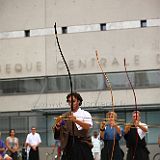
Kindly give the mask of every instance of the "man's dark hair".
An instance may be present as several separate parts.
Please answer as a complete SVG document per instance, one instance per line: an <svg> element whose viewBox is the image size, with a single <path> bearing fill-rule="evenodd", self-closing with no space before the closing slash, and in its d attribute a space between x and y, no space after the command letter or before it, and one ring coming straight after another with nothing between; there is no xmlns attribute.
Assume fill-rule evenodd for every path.
<svg viewBox="0 0 160 160"><path fill-rule="evenodd" d="M80 94L76 92L75 92L68 94L66 98L68 103L69 99L71 96L76 98L79 102L79 106L83 105L82 104L83 99L82 98Z"/></svg>

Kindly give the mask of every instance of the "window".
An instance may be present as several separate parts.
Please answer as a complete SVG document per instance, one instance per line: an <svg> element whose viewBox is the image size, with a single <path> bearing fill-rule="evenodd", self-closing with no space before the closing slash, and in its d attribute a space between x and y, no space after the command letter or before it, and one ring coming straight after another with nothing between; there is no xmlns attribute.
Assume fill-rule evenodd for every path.
<svg viewBox="0 0 160 160"><path fill-rule="evenodd" d="M147 119L148 123L147 123L149 126L148 139L148 143L157 143L158 139L158 135L160 134L159 127L160 123L160 119L159 114L160 116L160 111L155 111L157 112L147 112Z"/></svg>
<svg viewBox="0 0 160 160"><path fill-rule="evenodd" d="M0 123L1 123L0 127L0 131L4 130L8 132L9 130L9 117L5 116L6 117L0 117Z"/></svg>
<svg viewBox="0 0 160 160"><path fill-rule="evenodd" d="M49 77L48 79L47 88L48 92L65 92L69 91L70 87L70 84L68 76L60 76L56 77Z"/></svg>
<svg viewBox="0 0 160 160"><path fill-rule="evenodd" d="M67 32L67 27L62 27L62 34L66 34Z"/></svg>
<svg viewBox="0 0 160 160"><path fill-rule="evenodd" d="M63 75L65 76L58 76L42 77L28 78L12 79L0 80L0 95L22 94L51 93L57 93L68 92L70 89L70 83L68 75ZM73 89L77 91L97 91L106 90L106 84L108 87L108 83L106 79L103 74L104 73L93 73L91 74L85 74L71 75ZM132 71L128 72L129 78L132 84L135 89L146 88L159 88L160 86L160 75L159 70L150 70L148 71ZM113 73L108 73L108 78L113 90L129 89L131 88L125 72L115 72Z"/></svg>
<svg viewBox="0 0 160 160"><path fill-rule="evenodd" d="M79 91L92 90L102 90L106 89L105 84L105 80L103 75L101 74L95 74L91 75L77 76L74 77L74 88Z"/></svg>
<svg viewBox="0 0 160 160"><path fill-rule="evenodd" d="M145 20L141 20L140 23L141 24L141 28L146 27L147 27L147 21Z"/></svg>
<svg viewBox="0 0 160 160"><path fill-rule="evenodd" d="M23 117L17 116L19 117L11 117L11 128L15 129L16 130L21 130L21 131L25 130L26 131L27 130L28 132L28 121L27 117Z"/></svg>
<svg viewBox="0 0 160 160"><path fill-rule="evenodd" d="M42 131L46 131L46 118L43 116L32 116L34 117L29 117L29 130L33 127L37 126L36 127L38 132Z"/></svg>
<svg viewBox="0 0 160 160"><path fill-rule="evenodd" d="M108 74L108 77L112 87L112 89L120 89L124 88L122 89L130 88L129 82L127 78L126 73L122 72L123 73L112 73ZM131 79L132 85L134 85L134 77L133 73L128 72L129 77L130 81Z"/></svg>
<svg viewBox="0 0 160 160"><path fill-rule="evenodd" d="M24 33L25 33L25 37L30 37L30 30L25 30Z"/></svg>
<svg viewBox="0 0 160 160"><path fill-rule="evenodd" d="M101 23L100 26L100 30L102 31L106 31L106 23Z"/></svg>

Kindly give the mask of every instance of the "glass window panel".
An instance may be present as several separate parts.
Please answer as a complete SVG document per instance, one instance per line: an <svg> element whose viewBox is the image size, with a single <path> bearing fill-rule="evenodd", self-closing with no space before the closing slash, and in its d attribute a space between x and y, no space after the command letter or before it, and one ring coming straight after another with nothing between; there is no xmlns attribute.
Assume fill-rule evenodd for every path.
<svg viewBox="0 0 160 160"><path fill-rule="evenodd" d="M46 132L39 132L37 130L37 133L39 133L41 138L42 143L41 144L40 146L47 146L47 141Z"/></svg>
<svg viewBox="0 0 160 160"><path fill-rule="evenodd" d="M147 119L149 127L148 140L149 143L157 143L158 137L158 136L160 133L159 128L158 128L160 125L160 118L159 114L160 116L160 111L153 111L151 112L147 112Z"/></svg>
<svg viewBox="0 0 160 160"><path fill-rule="evenodd" d="M46 118L43 116L40 116L36 117L29 117L29 131L32 127L36 127L37 129L37 131L44 131L45 130L46 132Z"/></svg>
<svg viewBox="0 0 160 160"><path fill-rule="evenodd" d="M117 121L122 128L125 128L123 127L125 122L126 122L126 114L123 112L118 112L117 115Z"/></svg>
<svg viewBox="0 0 160 160"><path fill-rule="evenodd" d="M3 131L8 131L9 129L9 117L0 117L0 131L5 130ZM2 114L2 113L1 112L1 114Z"/></svg>
<svg viewBox="0 0 160 160"><path fill-rule="evenodd" d="M22 147L24 144L26 140L27 134L29 133L23 134L25 133L18 133L16 132L15 136L18 138L20 147Z"/></svg>
<svg viewBox="0 0 160 160"><path fill-rule="evenodd" d="M147 86L149 84L147 72L136 72L134 73L135 75L135 84L138 88L139 86L142 87Z"/></svg>
<svg viewBox="0 0 160 160"><path fill-rule="evenodd" d="M15 129L16 130L27 130L28 128L28 127L27 123L28 125L27 121L27 117L11 117L11 128Z"/></svg>
<svg viewBox="0 0 160 160"><path fill-rule="evenodd" d="M113 89L128 88L130 88L130 85L128 80L127 77L126 73L122 72L124 73L112 73L108 74L108 77L110 82ZM128 72L128 74L129 78L132 83L133 86L134 84L134 75L130 72Z"/></svg>
<svg viewBox="0 0 160 160"><path fill-rule="evenodd" d="M54 126L55 122L55 120L58 115L54 115L52 116L48 116L47 119L47 130L50 131L52 130L52 126Z"/></svg>
<svg viewBox="0 0 160 160"><path fill-rule="evenodd" d="M160 72L158 71L145 71L141 72L135 72L135 81L136 87L156 87L160 86Z"/></svg>
<svg viewBox="0 0 160 160"><path fill-rule="evenodd" d="M1 80L0 82L0 96L3 95L3 90L2 85L3 87L3 82Z"/></svg>
<svg viewBox="0 0 160 160"><path fill-rule="evenodd" d="M93 75L79 75L74 77L74 84L75 84L74 88L77 90L82 90L80 91L85 90L104 90L105 88L105 83L104 76L101 74L95 74Z"/></svg>
<svg viewBox="0 0 160 160"><path fill-rule="evenodd" d="M124 131L124 125L126 121L125 117L126 119L126 114L123 112L118 112L117 115L117 123ZM119 145L125 145L126 143L125 139L123 137L121 138L119 143L121 144Z"/></svg>
<svg viewBox="0 0 160 160"><path fill-rule="evenodd" d="M47 88L49 92L51 92L56 91L54 92L58 91L57 79L59 78L53 77L49 77L48 79Z"/></svg>
<svg viewBox="0 0 160 160"><path fill-rule="evenodd" d="M9 136L9 132L5 133L2 133L2 136L1 137L4 142L5 142L6 138Z"/></svg>
<svg viewBox="0 0 160 160"><path fill-rule="evenodd" d="M160 124L160 111L151 111L153 112L149 111L151 112L147 112L147 121L152 123L153 124Z"/></svg>
<svg viewBox="0 0 160 160"><path fill-rule="evenodd" d="M70 85L69 78L66 74L66 76L48 77L35 78L21 79L15 79L1 80L0 83L0 95L13 94L32 93L55 92L68 92L70 89ZM73 90L74 89L81 91L105 90L107 82L103 74L98 73L98 74L93 73L95 74L87 74L71 75L72 79ZM156 87L160 87L160 74L159 70L153 70L149 71L133 71L128 72L129 78L134 88L139 88ZM114 73L108 73L108 77L112 87L112 89L124 89L131 88L125 72L118 72Z"/></svg>
<svg viewBox="0 0 160 160"><path fill-rule="evenodd" d="M3 93L16 93L17 89L17 81L13 80L10 80L6 81L2 81L2 86L1 87L3 91Z"/></svg>
<svg viewBox="0 0 160 160"><path fill-rule="evenodd" d="M151 128L153 127L149 128L149 131L147 135L147 139L148 143L156 143L157 145L158 140L158 136L160 133L160 132L159 128Z"/></svg>
<svg viewBox="0 0 160 160"><path fill-rule="evenodd" d="M148 83L145 82L146 86L154 87L159 86L160 86L160 71L154 71L150 72L147 72L147 81Z"/></svg>
<svg viewBox="0 0 160 160"><path fill-rule="evenodd" d="M132 112L127 112L126 115L126 123L131 123L132 121Z"/></svg>
<svg viewBox="0 0 160 160"><path fill-rule="evenodd" d="M105 118L106 113L105 112L103 113L93 113L91 114L93 119L93 123L92 132L95 130L99 132L100 125L100 121L101 122L106 119Z"/></svg>
<svg viewBox="0 0 160 160"><path fill-rule="evenodd" d="M51 92L60 92L69 91L70 87L69 79L68 76L61 76L57 77L49 77L48 80L48 91Z"/></svg>
<svg viewBox="0 0 160 160"><path fill-rule="evenodd" d="M54 134L53 131L49 131L47 134L48 139L47 140L47 146L52 146L50 145L54 144L55 140L54 138Z"/></svg>
<svg viewBox="0 0 160 160"><path fill-rule="evenodd" d="M18 84L18 92L23 92L30 93L34 92L32 93L37 92L41 92L42 90L44 91L46 87L44 78L42 79L32 79L20 80Z"/></svg>
<svg viewBox="0 0 160 160"><path fill-rule="evenodd" d="M117 116L119 120L120 119L124 121L125 121L126 116L125 112L117 112Z"/></svg>

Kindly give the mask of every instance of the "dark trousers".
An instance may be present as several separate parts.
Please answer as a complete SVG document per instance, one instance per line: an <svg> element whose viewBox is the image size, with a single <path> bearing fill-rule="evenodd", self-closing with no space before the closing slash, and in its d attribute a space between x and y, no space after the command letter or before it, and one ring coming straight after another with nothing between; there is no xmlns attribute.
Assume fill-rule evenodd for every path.
<svg viewBox="0 0 160 160"><path fill-rule="evenodd" d="M127 160L149 160L149 153L148 149L144 146L140 146L140 145L136 147L132 146L130 146L127 152Z"/></svg>
<svg viewBox="0 0 160 160"><path fill-rule="evenodd" d="M18 160L18 153L16 151L15 153L11 153L10 156L11 156L13 160Z"/></svg>
<svg viewBox="0 0 160 160"><path fill-rule="evenodd" d="M101 160L112 160L110 159L115 160L123 160L124 154L124 153L120 147L119 144L118 140L115 141L115 145L113 140L104 140L104 146L101 151Z"/></svg>
<svg viewBox="0 0 160 160"><path fill-rule="evenodd" d="M94 160L93 157L91 150L91 149L87 143L86 142L82 142L82 141L76 138L73 141L73 139L70 135L69 139L68 144L64 150L63 153L61 160Z"/></svg>
<svg viewBox="0 0 160 160"><path fill-rule="evenodd" d="M31 148L29 152L29 160L39 160L39 150L37 146L36 150L34 150Z"/></svg>

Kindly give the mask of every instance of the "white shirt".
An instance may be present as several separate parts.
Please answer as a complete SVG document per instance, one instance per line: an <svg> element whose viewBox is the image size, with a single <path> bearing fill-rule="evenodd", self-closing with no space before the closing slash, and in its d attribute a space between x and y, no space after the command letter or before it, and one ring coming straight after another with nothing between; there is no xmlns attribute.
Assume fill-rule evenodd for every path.
<svg viewBox="0 0 160 160"><path fill-rule="evenodd" d="M139 129L137 131L140 138L142 139L146 136L146 132L144 132L141 128L137 127ZM147 124L139 122L139 125L141 125L145 127L147 130L148 128Z"/></svg>
<svg viewBox="0 0 160 160"><path fill-rule="evenodd" d="M96 152L100 153L101 151L101 146L100 148L101 144L99 137L98 135L96 139L93 135L91 138L93 146L92 151L93 153Z"/></svg>
<svg viewBox="0 0 160 160"><path fill-rule="evenodd" d="M91 125L92 128L93 124L93 123L91 115L88 111L83 110L80 108L75 112L73 114L76 118L76 119L84 122ZM83 128L79 125L76 123L76 125L78 129L78 130L82 130Z"/></svg>
<svg viewBox="0 0 160 160"><path fill-rule="evenodd" d="M26 142L27 143L29 143L31 145L39 145L37 144L41 143L41 139L39 133L35 133L35 134L30 133L27 135Z"/></svg>

